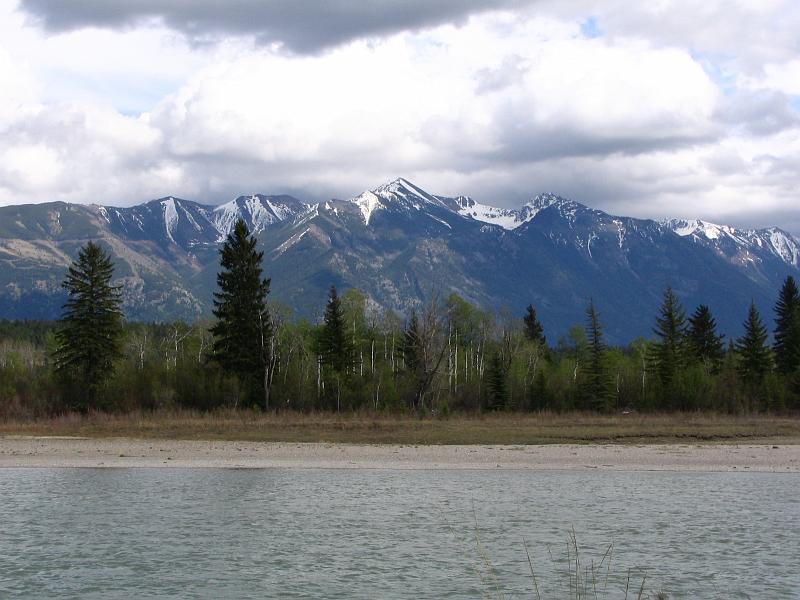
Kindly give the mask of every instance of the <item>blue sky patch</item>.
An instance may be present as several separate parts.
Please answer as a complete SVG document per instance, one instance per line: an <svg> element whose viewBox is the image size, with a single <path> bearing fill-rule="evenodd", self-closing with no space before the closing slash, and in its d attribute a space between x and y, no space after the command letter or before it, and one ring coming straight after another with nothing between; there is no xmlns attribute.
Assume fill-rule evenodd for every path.
<svg viewBox="0 0 800 600"><path fill-rule="evenodd" d="M586 19L580 23L580 27L582 35L587 38L593 39L601 36L602 32L599 27L596 17L591 16Z"/></svg>

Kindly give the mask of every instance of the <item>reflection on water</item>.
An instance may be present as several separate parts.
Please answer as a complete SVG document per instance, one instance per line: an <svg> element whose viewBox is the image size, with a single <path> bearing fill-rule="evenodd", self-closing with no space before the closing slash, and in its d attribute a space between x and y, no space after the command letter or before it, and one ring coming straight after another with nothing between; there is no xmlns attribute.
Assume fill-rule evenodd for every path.
<svg viewBox="0 0 800 600"><path fill-rule="evenodd" d="M544 598L568 589L566 578L555 574L567 552L567 531L575 527L584 567L599 561L611 541L613 545L611 589L623 585L627 568L647 569L647 588L668 590L671 598L800 598L800 476L793 474L456 471L127 469L0 469L0 598L482 598L485 591L474 569L483 565L473 543L475 520L505 596L535 598L522 540L527 540Z"/></svg>

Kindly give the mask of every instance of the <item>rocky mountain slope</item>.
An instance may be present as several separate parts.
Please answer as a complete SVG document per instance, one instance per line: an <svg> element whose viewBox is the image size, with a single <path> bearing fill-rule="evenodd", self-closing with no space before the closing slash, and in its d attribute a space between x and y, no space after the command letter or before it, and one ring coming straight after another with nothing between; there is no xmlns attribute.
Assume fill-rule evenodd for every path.
<svg viewBox="0 0 800 600"><path fill-rule="evenodd" d="M67 265L87 239L101 240L113 253L124 292L126 313L130 319L192 318L209 311L217 267L218 247L239 217L257 234L265 256L265 270L272 279L273 297L292 306L297 314L313 317L321 313L329 284L363 289L376 304L405 313L435 293L457 293L483 307L506 307L518 313L529 303L535 304L553 339L584 318L583 310L592 296L612 341L622 341L648 334L664 287L672 284L690 311L699 302L709 303L724 330L737 335L748 303L754 298L768 318L781 280L788 274L800 275L800 243L781 229L743 230L696 221L656 221L613 216L552 194L539 195L517 210L492 207L463 196L453 198L433 195L402 178L350 199L308 204L290 196L244 196L216 207L171 197L128 208L53 203L0 207L0 317L52 318L58 315L63 301L60 283Z"/></svg>

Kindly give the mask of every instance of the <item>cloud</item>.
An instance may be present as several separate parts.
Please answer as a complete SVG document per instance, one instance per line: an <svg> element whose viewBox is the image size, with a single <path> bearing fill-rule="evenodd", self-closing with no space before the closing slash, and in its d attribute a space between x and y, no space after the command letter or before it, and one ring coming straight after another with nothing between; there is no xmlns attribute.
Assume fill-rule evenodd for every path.
<svg viewBox="0 0 800 600"><path fill-rule="evenodd" d="M592 0L542 0L535 6L538 12L569 19L585 19L590 15L596 28L609 38L634 38L646 40L657 46L683 48L709 59L723 68L753 75L763 72L764 65L792 60L800 53L800 38L796 35L800 27L800 5L794 0L709 0L699 3L694 0L663 0L633 3L628 0L606 0L599 2Z"/></svg>
<svg viewBox="0 0 800 600"><path fill-rule="evenodd" d="M529 3L524 0L363 0L327 0L313 4L294 0L191 0L127 0L123 2L110 2L106 0L75 0L67 3L60 0L22 0L20 6L51 32L61 32L93 27L123 29L156 22L182 33L192 40L200 42L221 39L227 36L252 36L258 44L278 44L295 53L313 53L356 39L392 34L400 31L424 29L442 24L463 22L471 15L487 11L517 8Z"/></svg>
<svg viewBox="0 0 800 600"><path fill-rule="evenodd" d="M793 24L797 9L778 0L772 13L742 0L738 18L777 28L772 46L723 10L725 3L711 0L693 14L682 0L631 5L623 2L447 3L406 4L410 13L392 17L393 4L329 2L319 9L338 13L321 25L292 6L284 16L271 13L281 4L239 2L224 16L210 3L127 3L62 3L28 0L21 5L57 36L0 16L0 81L13 83L0 98L0 203L54 200L129 204L171 194L214 203L245 193L291 193L307 200L348 197L397 176L408 177L436 194L467 194L500 206L517 206L541 191L552 191L617 214L645 217L686 216L739 225L783 224L800 232L800 221L792 216L800 186L800 119L795 73L796 40L783 35L782 17ZM214 38L219 44L192 47L175 28L195 41ZM361 8L367 11L353 23L336 24ZM258 37L264 45L254 45L240 36Z"/></svg>
<svg viewBox="0 0 800 600"><path fill-rule="evenodd" d="M771 90L760 90L754 91L744 90L728 98L720 106L716 118L729 127L743 131L754 136L761 136L774 134L784 130L800 127L800 114L792 105L792 98L783 92Z"/></svg>

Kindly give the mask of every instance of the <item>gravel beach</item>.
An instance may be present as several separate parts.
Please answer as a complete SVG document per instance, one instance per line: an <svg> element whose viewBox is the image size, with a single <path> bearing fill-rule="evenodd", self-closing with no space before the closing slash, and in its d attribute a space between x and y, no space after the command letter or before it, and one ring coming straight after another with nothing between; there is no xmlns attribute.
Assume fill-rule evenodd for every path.
<svg viewBox="0 0 800 600"><path fill-rule="evenodd" d="M550 470L699 471L800 472L800 445L692 444L616 445L482 445L376 445L309 443L276 443L213 441L153 440L117 438L82 438L9 436L0 438L0 468L41 467L117 467L223 468L366 469L506 469Z"/></svg>

